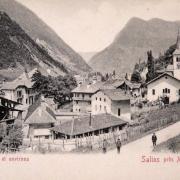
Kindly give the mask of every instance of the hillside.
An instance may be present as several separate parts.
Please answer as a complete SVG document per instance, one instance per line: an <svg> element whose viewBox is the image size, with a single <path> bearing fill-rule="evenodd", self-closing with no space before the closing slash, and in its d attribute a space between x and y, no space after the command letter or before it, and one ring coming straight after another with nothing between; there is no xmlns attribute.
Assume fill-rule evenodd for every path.
<svg viewBox="0 0 180 180"><path fill-rule="evenodd" d="M98 52L78 52L87 63L89 62L89 60Z"/></svg>
<svg viewBox="0 0 180 180"><path fill-rule="evenodd" d="M56 76L61 74L62 75L68 73L68 71L65 66L61 63L56 61L43 49L34 42L21 28L16 22L11 20L9 16L5 13L4 12L0 12L0 76L8 80L14 79L19 74L26 69L31 70L32 68L39 67L45 71L49 69L49 72L51 72L51 75Z"/></svg>
<svg viewBox="0 0 180 180"><path fill-rule="evenodd" d="M53 59L61 63L68 68L69 71L76 73L81 73L86 72L91 70L91 69L85 62L81 56L77 53L62 40L56 33L39 18L31 11L19 3L13 0L0 0L0 10L5 11L12 19L16 21L29 36L35 41L40 43L41 47L44 46L43 50L46 50L51 53L51 56L53 56Z"/></svg>
<svg viewBox="0 0 180 180"><path fill-rule="evenodd" d="M89 63L94 69L103 73L107 72L111 72L115 69L118 74L123 74L126 72L132 72L134 67L135 63L139 61L139 59L143 60L143 61L147 59L147 54L146 54L148 50L152 50L154 58L160 55L159 54L164 52L170 46L176 42L178 28L180 25L179 21L175 22L171 22L158 19L152 19L148 21L143 20L138 18L132 18L115 38L112 44L111 44L106 48L92 57Z"/></svg>

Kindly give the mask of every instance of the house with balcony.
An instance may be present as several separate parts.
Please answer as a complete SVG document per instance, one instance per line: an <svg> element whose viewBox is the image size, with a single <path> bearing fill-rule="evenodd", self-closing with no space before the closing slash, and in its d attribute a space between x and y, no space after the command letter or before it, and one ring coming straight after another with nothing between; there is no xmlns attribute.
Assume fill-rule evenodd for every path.
<svg viewBox="0 0 180 180"><path fill-rule="evenodd" d="M91 100L92 95L96 93L100 88L102 86L102 82L95 83L91 83L87 82L89 83L84 83L80 85L73 90L72 89L73 97L73 112L84 113L90 112L91 110L91 106L92 98Z"/></svg>
<svg viewBox="0 0 180 180"><path fill-rule="evenodd" d="M21 104L20 103L7 99L1 96L0 97L0 123L11 124L13 124L16 119L21 120L22 120L22 110L17 107L17 106Z"/></svg>
<svg viewBox="0 0 180 180"><path fill-rule="evenodd" d="M36 100L38 94L32 89L33 83L31 80L31 78L36 71L37 70L36 68L29 72L30 73L25 72L16 79L15 80L10 82L6 82L2 85L1 90L4 94L4 97L10 100L15 101L16 101L21 104L25 106L28 106L33 104Z"/></svg>

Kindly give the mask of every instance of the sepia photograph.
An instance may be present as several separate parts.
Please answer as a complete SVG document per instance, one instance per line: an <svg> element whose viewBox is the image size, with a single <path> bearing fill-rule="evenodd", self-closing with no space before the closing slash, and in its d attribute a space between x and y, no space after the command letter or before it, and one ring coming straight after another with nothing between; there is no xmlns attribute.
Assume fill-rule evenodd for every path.
<svg viewBox="0 0 180 180"><path fill-rule="evenodd" d="M5 180L126 180L179 180L180 158L180 0L174 0L43 0L0 0L0 179Z"/></svg>

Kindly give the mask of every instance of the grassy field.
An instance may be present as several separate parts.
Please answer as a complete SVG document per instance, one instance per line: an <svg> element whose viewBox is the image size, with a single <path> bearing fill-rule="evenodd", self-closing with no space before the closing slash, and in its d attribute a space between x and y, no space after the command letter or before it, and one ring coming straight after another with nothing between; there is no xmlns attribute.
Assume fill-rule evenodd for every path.
<svg viewBox="0 0 180 180"><path fill-rule="evenodd" d="M180 133L179 135L166 141L166 142L161 143L155 147L153 151L156 152L168 152L179 153L180 151Z"/></svg>

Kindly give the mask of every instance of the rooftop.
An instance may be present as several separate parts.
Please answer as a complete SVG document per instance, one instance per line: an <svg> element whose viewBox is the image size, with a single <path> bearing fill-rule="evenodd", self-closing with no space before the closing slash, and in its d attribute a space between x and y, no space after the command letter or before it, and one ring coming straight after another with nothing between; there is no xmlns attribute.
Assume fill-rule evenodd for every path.
<svg viewBox="0 0 180 180"><path fill-rule="evenodd" d="M130 99L129 95L125 94L125 92L118 89L106 89L108 90L103 90L101 91L105 93L104 94L108 96L111 100L116 101L125 100L129 100Z"/></svg>
<svg viewBox="0 0 180 180"><path fill-rule="evenodd" d="M78 135L103 129L127 124L127 122L112 115L108 114L98 114L100 115L95 115L91 117L91 125L89 124L90 122L90 116L86 116L74 119L74 120L66 122L51 129L53 131L61 133L67 135Z"/></svg>
<svg viewBox="0 0 180 180"><path fill-rule="evenodd" d="M85 82L87 83L84 83L77 87L73 90L71 91L74 93L92 93L92 94L96 92L100 89L103 84L103 82L99 82L92 84L94 83Z"/></svg>
<svg viewBox="0 0 180 180"><path fill-rule="evenodd" d="M162 74L148 82L147 85L157 80L166 75L167 76L168 76L173 79L174 79L180 83L180 80L169 74L169 73L166 72Z"/></svg>
<svg viewBox="0 0 180 180"><path fill-rule="evenodd" d="M44 101L43 103L40 97L34 104L29 107L28 112L25 119L25 123L30 124L39 124L50 123L54 123L56 122L56 118L54 112L50 109L52 108L48 107L46 103Z"/></svg>
<svg viewBox="0 0 180 180"><path fill-rule="evenodd" d="M16 79L10 82L6 82L2 85L1 89L4 90L11 90L15 89L19 86L26 86L28 88L32 88L33 84L33 81L32 83L31 78L36 71L38 69L36 68L34 69L28 73L25 72L22 74Z"/></svg>

